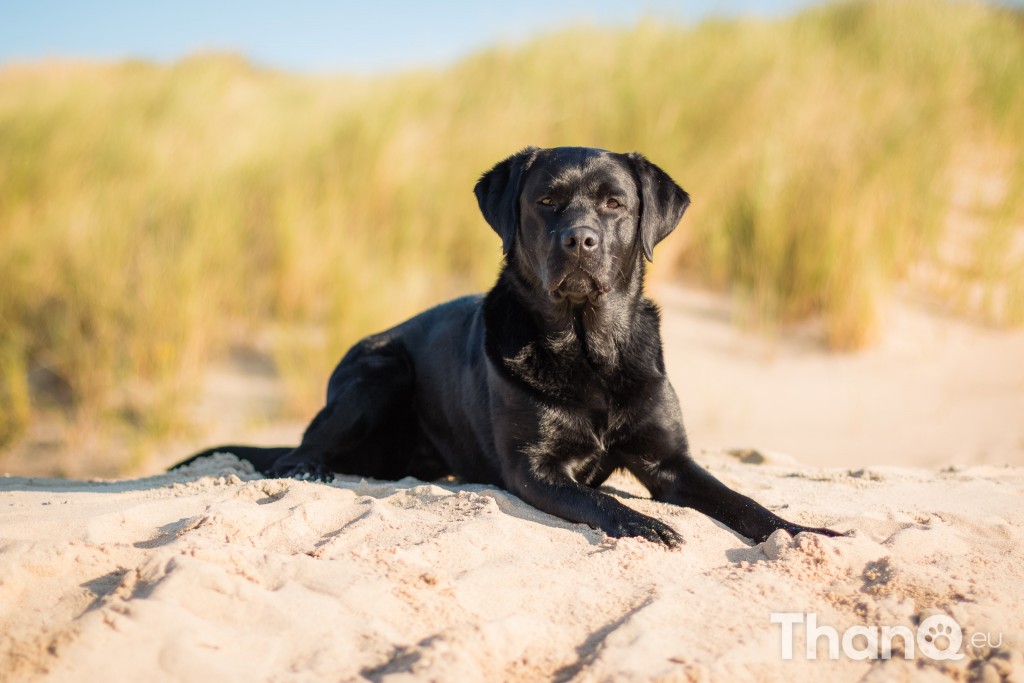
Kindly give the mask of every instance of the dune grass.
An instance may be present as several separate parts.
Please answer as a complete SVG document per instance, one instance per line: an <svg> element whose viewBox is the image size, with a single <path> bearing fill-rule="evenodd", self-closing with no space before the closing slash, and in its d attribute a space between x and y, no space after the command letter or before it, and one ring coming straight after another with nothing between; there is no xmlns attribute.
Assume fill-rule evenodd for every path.
<svg viewBox="0 0 1024 683"><path fill-rule="evenodd" d="M906 1L831 4L776 21L714 20L690 28L649 22L627 29L577 28L481 52L445 69L367 78L301 76L260 69L229 55L200 55L173 65L50 63L0 68L0 442L15 437L48 399L78 422L131 424L140 434L163 435L180 424L176 413L210 359L259 330L271 329L271 347L299 412L317 407L330 369L348 343L449 295L486 288L499 267L500 245L478 214L471 188L480 171L524 145L583 145L644 152L686 187L696 199L680 230L656 254L656 277L690 277L733 292L747 320L768 327L820 315L832 348L863 347L876 334L884 301L895 285L911 279L953 308L1001 325L1024 322L1024 124L1024 21L1020 12L975 3ZM949 255L951 215L974 226Z"/></svg>

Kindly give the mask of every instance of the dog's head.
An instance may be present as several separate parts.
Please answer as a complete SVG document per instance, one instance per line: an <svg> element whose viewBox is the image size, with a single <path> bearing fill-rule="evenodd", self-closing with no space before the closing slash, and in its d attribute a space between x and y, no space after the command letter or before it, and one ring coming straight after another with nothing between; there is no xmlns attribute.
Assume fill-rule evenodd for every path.
<svg viewBox="0 0 1024 683"><path fill-rule="evenodd" d="M483 216L502 239L504 252L520 273L545 292L552 302L572 305L600 303L603 296L631 281L643 266L641 253L650 261L654 246L673 231L690 202L689 196L667 174L638 153L620 154L597 149L573 147L539 149L530 147L508 158L484 174L474 188Z"/></svg>

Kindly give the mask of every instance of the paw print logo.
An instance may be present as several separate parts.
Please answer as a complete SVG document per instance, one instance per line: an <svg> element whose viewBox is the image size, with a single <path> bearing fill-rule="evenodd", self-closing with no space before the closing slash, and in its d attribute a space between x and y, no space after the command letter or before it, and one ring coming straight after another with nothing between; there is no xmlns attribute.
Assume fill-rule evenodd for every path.
<svg viewBox="0 0 1024 683"><path fill-rule="evenodd" d="M917 630L917 642L919 650L931 659L939 661L948 660L961 660L965 655L959 652L962 643L963 635L962 630L958 623L950 617L944 614L937 614L923 620Z"/></svg>
<svg viewBox="0 0 1024 683"><path fill-rule="evenodd" d="M946 624L939 624L930 627L927 631L924 638L928 642L933 644L941 649L946 649L953 633L953 628ZM941 642L944 638L945 643Z"/></svg>

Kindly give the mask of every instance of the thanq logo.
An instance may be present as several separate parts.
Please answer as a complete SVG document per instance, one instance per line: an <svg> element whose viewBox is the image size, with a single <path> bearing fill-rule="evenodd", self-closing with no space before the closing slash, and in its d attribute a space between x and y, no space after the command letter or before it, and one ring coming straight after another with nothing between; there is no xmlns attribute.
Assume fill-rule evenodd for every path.
<svg viewBox="0 0 1024 683"><path fill-rule="evenodd" d="M881 659L891 659L894 641L900 641L904 659L914 659L918 650L928 658L939 661L950 660L960 660L965 656L961 651L964 637L963 630L955 620L944 614L937 614L923 619L914 633L908 626L873 626L859 625L848 628L840 635L836 628L826 625L818 626L816 613L785 612L781 613L771 613L771 623L782 624L782 640L781 655L784 660L791 660L794 656L794 642L798 625L804 624L805 655L807 659L816 659L819 641L824 638L827 643L829 659L839 659L840 644L844 655L852 660ZM990 634L974 633L971 637L971 644L977 646L985 645L998 646L1002 644L1001 634L998 643L992 643Z"/></svg>

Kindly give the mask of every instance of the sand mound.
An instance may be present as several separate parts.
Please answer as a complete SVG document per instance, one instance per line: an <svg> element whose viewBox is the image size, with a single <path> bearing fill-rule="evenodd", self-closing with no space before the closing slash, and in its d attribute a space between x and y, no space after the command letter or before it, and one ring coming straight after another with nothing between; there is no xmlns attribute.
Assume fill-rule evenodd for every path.
<svg viewBox="0 0 1024 683"><path fill-rule="evenodd" d="M716 475L797 521L855 530L853 537L834 539L779 533L755 548L700 514L647 500L635 480L615 477L606 489L628 504L667 521L686 537L684 548L672 552L640 540L610 540L597 531L542 514L501 490L476 486L343 479L331 484L263 479L234 457L220 454L173 473L130 481L92 482L9 477L0 480L0 679L13 680L98 681L235 680L531 680L781 680L1023 680L1024 469L984 467L939 472L891 468L810 470L783 457L755 458L745 453L704 456ZM890 660L855 659L869 648L863 635L830 660L828 636L817 639L816 660L807 657L805 615L843 635L851 627L917 627L951 622L963 632L956 654L947 644L956 633L938 632L938 659L896 638ZM772 622L772 613L798 613L791 660L782 659L786 625Z"/></svg>

